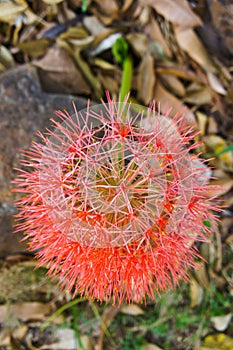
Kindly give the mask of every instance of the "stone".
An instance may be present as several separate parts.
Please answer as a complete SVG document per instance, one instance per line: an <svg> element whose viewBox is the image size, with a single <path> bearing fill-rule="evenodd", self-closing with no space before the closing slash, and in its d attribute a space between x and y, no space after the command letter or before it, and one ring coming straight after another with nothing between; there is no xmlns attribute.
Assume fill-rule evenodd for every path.
<svg viewBox="0 0 233 350"><path fill-rule="evenodd" d="M54 111L65 109L72 114L73 110L72 102L74 101L78 110L86 108L87 100L69 95L55 94L49 94L42 91L36 68L30 65L23 65L0 74L0 257L4 257L10 254L25 252L26 242L21 242L22 234L18 233L13 234L14 226L14 215L16 211L14 204L17 194L11 192L12 186L11 181L16 175L15 168L19 167L20 150L29 148L31 142L37 138L35 134L36 130L44 131L51 123L49 118L54 117Z"/></svg>

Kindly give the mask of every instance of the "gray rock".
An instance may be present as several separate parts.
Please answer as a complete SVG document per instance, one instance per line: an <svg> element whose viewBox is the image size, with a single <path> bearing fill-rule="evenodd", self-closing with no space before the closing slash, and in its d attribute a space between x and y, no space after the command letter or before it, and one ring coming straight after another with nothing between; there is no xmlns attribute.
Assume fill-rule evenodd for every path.
<svg viewBox="0 0 233 350"><path fill-rule="evenodd" d="M44 131L51 123L49 118L54 117L53 111L60 109L66 109L68 112L73 113L72 101L74 101L79 111L86 107L87 101L82 98L78 98L68 95L47 94L42 91L36 69L28 64L5 72L0 75L0 257L15 253L21 252L25 250L26 244L21 242L22 234L13 234L13 216L16 212L14 205L16 194L11 192L12 185L11 181L16 175L14 168L19 167L20 149L27 149L30 145L33 139L36 139L35 132L38 130Z"/></svg>

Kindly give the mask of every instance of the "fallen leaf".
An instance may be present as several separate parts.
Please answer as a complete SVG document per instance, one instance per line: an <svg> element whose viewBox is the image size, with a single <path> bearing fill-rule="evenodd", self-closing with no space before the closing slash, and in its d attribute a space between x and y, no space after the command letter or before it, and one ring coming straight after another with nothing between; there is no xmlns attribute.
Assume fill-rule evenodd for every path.
<svg viewBox="0 0 233 350"><path fill-rule="evenodd" d="M153 48L153 42L160 44L164 52L165 57L170 57L172 56L171 51L167 42L162 33L158 23L157 23L153 17L152 17L147 25L146 25L144 30L147 35L151 40L151 44Z"/></svg>
<svg viewBox="0 0 233 350"><path fill-rule="evenodd" d="M69 29L59 35L59 38L65 40L84 40L81 42L85 42L84 38L85 39L89 40L92 39L93 40L91 36L89 36L87 31L83 28L79 27L70 27Z"/></svg>
<svg viewBox="0 0 233 350"><path fill-rule="evenodd" d="M32 61L34 65L39 68L39 74L42 86L46 92L50 92L75 94L80 95L82 94L87 95L91 93L91 90L89 86L81 73L67 52L63 49L55 46L55 47L50 48L45 56L39 60Z"/></svg>
<svg viewBox="0 0 233 350"><path fill-rule="evenodd" d="M83 20L84 27L92 34L90 35L97 35L101 33L107 29L98 19L97 17L93 16L85 16Z"/></svg>
<svg viewBox="0 0 233 350"><path fill-rule="evenodd" d="M27 321L32 320L41 321L45 319L52 311L52 304L48 303L32 302L23 302L25 303L16 304L12 304L9 306L4 305L0 305L0 323L2 323L6 322L9 315L13 315L14 317L19 319L23 321Z"/></svg>
<svg viewBox="0 0 233 350"><path fill-rule="evenodd" d="M210 197L213 196L219 197L227 193L232 189L233 185L233 179L231 178L228 179L214 180L213 180L210 182L211 190L209 194ZM213 189L212 187L213 185Z"/></svg>
<svg viewBox="0 0 233 350"><path fill-rule="evenodd" d="M104 89L110 91L114 95L115 93L115 97L118 98L119 94L119 88L117 80L115 79L110 75L106 75L106 72L101 72L98 74L98 78L100 82L103 86Z"/></svg>
<svg viewBox="0 0 233 350"><path fill-rule="evenodd" d="M210 134L217 134L218 132L218 125L216 121L213 117L209 116L211 117L208 117L208 124L207 133Z"/></svg>
<svg viewBox="0 0 233 350"><path fill-rule="evenodd" d="M183 97L185 94L185 88L182 82L176 77L172 75L161 74L159 77L164 86L173 94L179 97Z"/></svg>
<svg viewBox="0 0 233 350"><path fill-rule="evenodd" d="M182 101L177 98L166 90L158 80L157 81L155 85L154 97L156 102L160 102L161 106L161 112L165 115L169 108L171 108L171 110L170 115L173 116L177 113L184 113L187 121L190 125L196 126L196 120L194 115L192 111L187 107L183 105Z"/></svg>
<svg viewBox="0 0 233 350"><path fill-rule="evenodd" d="M0 2L0 21L3 22L10 24L14 24L14 23L18 16L24 12L28 6L26 2L22 5L19 5L12 2Z"/></svg>
<svg viewBox="0 0 233 350"><path fill-rule="evenodd" d="M15 64L14 59L11 53L4 45L0 45L0 62L4 67L4 68L8 69L14 66Z"/></svg>
<svg viewBox="0 0 233 350"><path fill-rule="evenodd" d="M81 335L80 337L80 341L82 344L82 346L78 345L76 349L74 350L92 350L93 348L92 344L92 340L91 336L85 335Z"/></svg>
<svg viewBox="0 0 233 350"><path fill-rule="evenodd" d="M206 266L204 262L203 261L198 264L198 268L199 269L195 270L195 276L199 285L206 289L209 285L209 281L206 269Z"/></svg>
<svg viewBox="0 0 233 350"><path fill-rule="evenodd" d="M117 1L113 0L94 0L95 4L97 4L97 8L92 7L92 12L96 17L100 19L101 22L105 25L110 25L113 21L119 17L119 10Z"/></svg>
<svg viewBox="0 0 233 350"><path fill-rule="evenodd" d="M141 309L138 305L134 304L129 304L131 305L126 305L122 306L120 310L122 313L135 316L144 314L145 313L142 308Z"/></svg>
<svg viewBox="0 0 233 350"><path fill-rule="evenodd" d="M56 44L60 47L65 49L70 54L78 68L79 68L87 82L88 82L93 90L94 95L95 96L93 97L98 99L102 97L103 93L102 87L99 81L95 75L92 72L89 66L82 56L81 55L81 48L79 47L72 47L68 42L64 40L58 39Z"/></svg>
<svg viewBox="0 0 233 350"><path fill-rule="evenodd" d="M210 319L213 325L216 330L221 332L226 330L231 320L232 316L232 314L228 314L226 315L211 317Z"/></svg>
<svg viewBox="0 0 233 350"><path fill-rule="evenodd" d="M142 350L163 350L158 346L157 345L150 343L148 343L144 346L143 346Z"/></svg>
<svg viewBox="0 0 233 350"><path fill-rule="evenodd" d="M135 1L133 0L124 0L124 2L122 8L120 9L121 13L123 13L127 11L133 3Z"/></svg>
<svg viewBox="0 0 233 350"><path fill-rule="evenodd" d="M18 46L23 52L27 54L31 57L33 58L37 58L44 55L46 52L50 44L50 42L49 40L45 38L42 38L40 39L35 40L19 43Z"/></svg>
<svg viewBox="0 0 233 350"><path fill-rule="evenodd" d="M216 69L214 65L205 48L201 42L198 37L192 29L183 30L175 29L175 35L178 43L181 49L183 50L196 62L206 71L216 72Z"/></svg>
<svg viewBox="0 0 233 350"><path fill-rule="evenodd" d="M65 0L42 0L43 2L49 5L56 5L64 1Z"/></svg>
<svg viewBox="0 0 233 350"><path fill-rule="evenodd" d="M200 305L203 299L203 289L197 281L193 278L192 278L190 282L190 307L192 308L196 306Z"/></svg>
<svg viewBox="0 0 233 350"><path fill-rule="evenodd" d="M151 55L150 54L146 54L143 58L139 67L139 70L137 80L138 99L142 101L146 106L150 103L154 96L154 88L156 79L154 69L154 61Z"/></svg>
<svg viewBox="0 0 233 350"><path fill-rule="evenodd" d="M199 89L196 89L192 91L189 91L187 88L187 93L184 99L185 102L188 103L199 106L204 105L211 105L212 101L212 96L211 91L208 86L201 86L203 87L199 87Z"/></svg>
<svg viewBox="0 0 233 350"><path fill-rule="evenodd" d="M133 51L137 56L143 58L148 51L148 40L145 34L143 33L131 33L126 36L126 39Z"/></svg>
<svg viewBox="0 0 233 350"><path fill-rule="evenodd" d="M208 71L207 73L207 77L211 88L216 92L222 95L226 95L227 91L226 90L223 86L219 80L216 75L211 72Z"/></svg>
<svg viewBox="0 0 233 350"><path fill-rule="evenodd" d="M22 325L13 330L12 335L11 333L11 337L14 337L12 338L19 340L17 341L22 341L24 337L25 337L28 330L28 326L26 325Z"/></svg>
<svg viewBox="0 0 233 350"><path fill-rule="evenodd" d="M163 64L157 67L156 68L156 72L160 74L171 75L185 80L189 80L193 82L199 83L200 84L204 82L193 72L186 67L176 64L172 62L163 62Z"/></svg>
<svg viewBox="0 0 233 350"><path fill-rule="evenodd" d="M181 0L175 0L177 1L169 0L141 0L142 4L151 6L161 15L167 20L171 22L180 28L184 29L185 28L191 28L202 25L201 19L192 11L187 1Z"/></svg>
<svg viewBox="0 0 233 350"><path fill-rule="evenodd" d="M94 58L92 62L94 65L104 70L108 71L112 71L112 72L116 70L116 66L100 58Z"/></svg>
<svg viewBox="0 0 233 350"><path fill-rule="evenodd" d="M206 128L208 120L208 119L207 115L199 111L196 112L196 113L198 124L198 130L199 130L201 135L205 135L206 133Z"/></svg>

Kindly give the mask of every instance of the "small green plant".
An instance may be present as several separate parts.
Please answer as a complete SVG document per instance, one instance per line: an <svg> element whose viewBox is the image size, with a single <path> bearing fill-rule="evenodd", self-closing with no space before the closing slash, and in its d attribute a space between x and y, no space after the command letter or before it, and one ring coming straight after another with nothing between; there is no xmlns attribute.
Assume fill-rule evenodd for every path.
<svg viewBox="0 0 233 350"><path fill-rule="evenodd" d="M120 97L119 102L123 102L125 98L129 93L131 89L131 85L133 69L133 63L132 58L129 52L129 49L128 44L124 38L122 37L121 37L117 39L112 48L112 52L117 62L121 64L123 69L122 76L122 78L120 90Z"/></svg>
<svg viewBox="0 0 233 350"><path fill-rule="evenodd" d="M141 350L146 343L146 342L142 335L133 333L129 331L130 332L126 332L125 336L122 341L122 346L123 350Z"/></svg>
<svg viewBox="0 0 233 350"><path fill-rule="evenodd" d="M82 0L82 4L81 8L82 12L86 12L87 10L88 4L88 0Z"/></svg>

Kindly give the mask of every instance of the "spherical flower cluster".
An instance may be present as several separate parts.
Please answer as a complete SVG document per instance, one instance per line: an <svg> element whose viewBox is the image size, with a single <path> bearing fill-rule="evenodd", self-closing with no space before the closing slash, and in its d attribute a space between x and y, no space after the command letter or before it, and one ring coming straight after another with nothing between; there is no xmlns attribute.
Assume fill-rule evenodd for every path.
<svg viewBox="0 0 233 350"><path fill-rule="evenodd" d="M57 112L60 121L53 121L54 129L45 135L39 134L43 143L34 143L29 151L24 153L24 170L20 170L16 181L16 191L23 193L18 202L19 209L17 230L23 230L30 243L30 249L37 252L40 263L48 266L49 273L59 277L62 286L76 294L116 303L145 301L148 297L153 299L155 293L177 285L180 279L187 279L187 269L195 266L195 259L199 254L193 246L194 241L205 241L216 219L212 211L218 209L211 200L206 167L191 151L195 146L192 129L185 123L183 116L177 116L172 119L155 111L155 105L150 108L125 103L117 103L108 98L108 103L90 107L71 116L65 112Z"/></svg>

